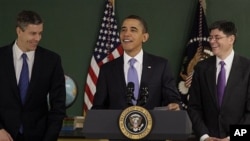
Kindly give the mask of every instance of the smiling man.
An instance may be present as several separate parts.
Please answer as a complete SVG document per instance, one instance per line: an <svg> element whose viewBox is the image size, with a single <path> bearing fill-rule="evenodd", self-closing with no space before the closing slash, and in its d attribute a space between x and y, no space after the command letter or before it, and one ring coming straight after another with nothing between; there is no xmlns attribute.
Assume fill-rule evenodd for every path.
<svg viewBox="0 0 250 141"><path fill-rule="evenodd" d="M134 15L130 15L124 19L121 27L120 34L120 39L124 52L123 56L105 64L101 67L97 83L97 87L92 109L124 109L128 107L133 105L137 105L142 106L147 109L152 109L156 107L165 107L170 110L180 110L180 96L177 91L176 84L172 75L169 63L166 59L146 53L142 48L144 43L149 39L149 35L147 25L145 21L141 17ZM127 91L127 85L132 82L133 84L134 88L132 99L131 97L132 103L128 102ZM134 76L130 77L130 69L133 69ZM141 101L142 97L144 97L144 102ZM133 59L133 65L131 63ZM142 91L146 90L146 92Z"/></svg>
<svg viewBox="0 0 250 141"><path fill-rule="evenodd" d="M16 27L17 39L12 43L6 46L0 48L0 141L56 141L61 128L63 119L65 116L65 99L66 95L64 74L59 55L38 45L42 37L43 27L43 22L40 16L36 13L32 11L23 11L18 14ZM49 100L50 108L48 107L47 96L49 96Z"/></svg>
<svg viewBox="0 0 250 141"><path fill-rule="evenodd" d="M214 56L202 61L196 65L190 90L190 96L188 108L188 112L193 125L193 129L200 141L228 141L230 133L229 127L233 124L249 124L250 122L250 60L239 55L234 52L234 45L237 35L237 31L234 23L227 21L215 21L210 27L210 43Z"/></svg>

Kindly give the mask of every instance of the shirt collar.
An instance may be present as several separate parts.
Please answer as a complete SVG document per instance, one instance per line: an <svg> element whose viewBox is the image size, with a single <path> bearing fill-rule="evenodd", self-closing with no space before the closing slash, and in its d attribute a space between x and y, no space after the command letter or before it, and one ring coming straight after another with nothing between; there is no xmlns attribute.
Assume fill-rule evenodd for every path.
<svg viewBox="0 0 250 141"><path fill-rule="evenodd" d="M20 49L17 44L15 40L15 42L13 46L14 53L17 59L22 59L22 57L21 57L24 52ZM30 60L28 59L34 58L35 51L28 51L30 52L25 52L27 55L27 59Z"/></svg>
<svg viewBox="0 0 250 141"><path fill-rule="evenodd" d="M138 63L142 64L143 62L143 51L141 48L141 50L137 55L133 57L129 56L125 51L124 54L124 62L127 63L128 63L131 58L135 58L136 59Z"/></svg>
<svg viewBox="0 0 250 141"><path fill-rule="evenodd" d="M216 61L217 59L216 64L219 65L220 65L220 61L224 61L226 65L232 64L233 59L235 52L234 54L234 50L232 50L228 57L223 60L222 60L218 57L216 57Z"/></svg>

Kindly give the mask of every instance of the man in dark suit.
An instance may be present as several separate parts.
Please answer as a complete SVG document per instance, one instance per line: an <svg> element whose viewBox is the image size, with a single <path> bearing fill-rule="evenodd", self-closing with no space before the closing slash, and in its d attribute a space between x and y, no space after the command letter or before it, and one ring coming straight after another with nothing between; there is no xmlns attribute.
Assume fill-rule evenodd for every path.
<svg viewBox="0 0 250 141"><path fill-rule="evenodd" d="M133 57L136 61L134 66L138 75L138 80L141 88L143 87L147 88L148 92L148 97L146 101L142 106L148 109L152 109L156 107L160 107L164 106L168 109L173 110L179 110L180 97L177 91L176 86L174 79L170 70L170 66L168 60L146 53L142 48L142 44L148 40L149 36L147 26L145 21L141 17L133 15L130 15L124 19L123 23L121 27L120 36L121 43L124 50L124 54L120 57L110 62L105 64L101 67L97 83L97 87L92 109L124 109L131 105L128 103L127 90L127 86L129 82L128 73L130 65L129 64L129 60ZM136 95L133 100L135 101L134 106L140 97L141 96L136 97Z"/></svg>
<svg viewBox="0 0 250 141"><path fill-rule="evenodd" d="M225 141L230 140L229 133L230 135L229 127L233 124L250 124L250 118L250 64L249 60L235 53L233 48L236 38L237 31L234 23L227 21L217 21L212 24L210 28L210 43L214 56L200 62L196 65L190 90L190 96L188 108L188 112L192 123L194 132L201 141ZM222 87L219 86L223 83Z"/></svg>
<svg viewBox="0 0 250 141"><path fill-rule="evenodd" d="M60 56L53 52L39 46L37 46L42 36L43 26L43 22L40 16L36 13L32 11L23 11L18 14L16 28L17 38L14 43L0 48L0 141L56 141L61 128L63 119L65 116L65 98L66 94L64 73L62 68ZM28 86L25 95L20 95L22 88L20 87L21 83L21 75L24 64L29 65L26 67ZM22 54L26 54L26 59L22 58ZM48 106L47 95L48 97L50 106Z"/></svg>

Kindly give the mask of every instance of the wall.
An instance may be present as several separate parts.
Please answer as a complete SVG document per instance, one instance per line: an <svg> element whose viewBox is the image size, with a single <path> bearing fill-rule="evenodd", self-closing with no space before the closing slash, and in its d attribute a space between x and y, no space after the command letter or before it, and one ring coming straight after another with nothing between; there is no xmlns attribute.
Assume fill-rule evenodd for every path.
<svg viewBox="0 0 250 141"><path fill-rule="evenodd" d="M18 12L24 9L36 10L43 18L45 22L44 29L43 38L40 45L41 45L60 54L62 58L63 66L66 74L72 77L78 85L78 96L76 101L71 107L67 109L68 116L82 115L83 93L83 88L85 81L90 59L99 30L101 19L103 15L104 4L104 0L42 0L38 1L32 0L0 0L0 46L10 43L16 38L15 29L15 19ZM116 15L119 26L124 17L130 14L136 14L145 18L148 23L150 36L149 40L144 46L144 50L163 57L168 58L172 66L172 70L177 78L182 60L182 55L191 30L197 0L116 0ZM208 25L216 20L223 19L231 20L236 23L239 31L239 37L235 46L235 51L245 56L250 56L250 51L248 39L250 36L250 14L250 0L207 0L207 6L206 13Z"/></svg>

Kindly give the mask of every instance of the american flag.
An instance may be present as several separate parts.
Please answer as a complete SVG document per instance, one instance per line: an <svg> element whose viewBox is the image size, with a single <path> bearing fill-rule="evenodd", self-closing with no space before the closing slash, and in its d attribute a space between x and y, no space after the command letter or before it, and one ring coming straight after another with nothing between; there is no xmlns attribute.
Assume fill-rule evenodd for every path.
<svg viewBox="0 0 250 141"><path fill-rule="evenodd" d="M102 19L101 27L100 28L99 33L96 44L95 45L90 64L88 71L87 79L86 81L84 95L84 103L83 110L84 108L84 113L92 107L93 99L94 99L94 95L96 91L96 85L99 73L99 70L101 66L105 63L110 61L122 55L123 54L123 50L121 46L119 38L119 34L117 24L115 17L114 9L112 1L108 0L106 0L105 5L104 15Z"/></svg>
<svg viewBox="0 0 250 141"><path fill-rule="evenodd" d="M189 40L188 40L184 54L183 64L182 65L179 78L178 89L181 94L182 100L183 101L182 105L185 110L187 107L188 100L189 96L188 92L191 85L192 79L193 74L195 65L200 61L205 59L213 55L209 42L209 38L208 40L209 35L207 23L202 4L205 1L200 0L197 4L196 14L195 17L193 26Z"/></svg>

